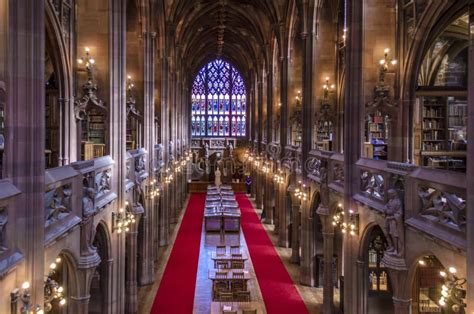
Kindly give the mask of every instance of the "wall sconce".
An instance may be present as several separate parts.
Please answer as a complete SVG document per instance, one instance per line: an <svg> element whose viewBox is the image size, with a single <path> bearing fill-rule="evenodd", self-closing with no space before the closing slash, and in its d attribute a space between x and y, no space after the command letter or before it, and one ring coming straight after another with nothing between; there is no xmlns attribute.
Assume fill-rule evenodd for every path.
<svg viewBox="0 0 474 314"><path fill-rule="evenodd" d="M306 201L308 198L308 186L307 188L306 184L302 183L302 181L299 181L299 187L295 189L294 193L295 197L296 197L302 201Z"/></svg>
<svg viewBox="0 0 474 314"><path fill-rule="evenodd" d="M158 180L154 179L152 181L150 177L149 182L145 187L145 192L146 198L153 200L155 197L159 197L160 195L160 189L157 185L157 181Z"/></svg>
<svg viewBox="0 0 474 314"><path fill-rule="evenodd" d="M382 85L385 81L385 75L388 71L389 69L389 65L393 65L393 66L397 64L397 60L390 57L389 56L390 49L389 48L385 48L384 53L384 59L382 59L379 61L380 65L379 74L379 83L382 83Z"/></svg>
<svg viewBox="0 0 474 314"><path fill-rule="evenodd" d="M445 270L440 271L440 276L444 278L444 284L442 285L441 296L438 302L439 305L443 307L450 306L454 313L458 313L462 311L464 314L464 308L468 305L463 301L466 297L466 291L463 287L468 280L464 278L460 278L456 275L457 271L455 267L449 267L447 271Z"/></svg>
<svg viewBox="0 0 474 314"><path fill-rule="evenodd" d="M343 208L342 203L339 203L334 214L333 219L332 225L336 227L341 225L343 223L344 217L344 212Z"/></svg>
<svg viewBox="0 0 474 314"><path fill-rule="evenodd" d="M57 301L60 306L64 306L66 304L66 300L64 297L64 288L51 277L55 274L56 269L58 265L62 261L60 257L56 257L56 261L50 264L50 271L44 283L44 312L50 312L53 308L53 302Z"/></svg>
<svg viewBox="0 0 474 314"><path fill-rule="evenodd" d="M345 41L347 38L347 30L348 32L347 28L344 28L343 31L342 39L345 43Z"/></svg>
<svg viewBox="0 0 474 314"><path fill-rule="evenodd" d="M128 232L130 224L135 223L135 218L133 214L131 213L130 208L128 201L126 201L125 204L125 209L120 207L119 212L112 212L113 230L120 234L123 231Z"/></svg>
<svg viewBox="0 0 474 314"><path fill-rule="evenodd" d="M93 70L95 62L95 59L91 56L89 47L85 47L84 51L85 53L85 55L77 60L77 63L80 65L85 65L85 68L88 76L88 80L91 81L92 81L93 75Z"/></svg>
<svg viewBox="0 0 474 314"><path fill-rule="evenodd" d="M273 175L274 182L277 184L284 184L285 182L285 173L279 168Z"/></svg>
<svg viewBox="0 0 474 314"><path fill-rule="evenodd" d="M348 215L345 214L342 203L339 203L334 216L333 217L333 223L332 221L333 226L340 226L342 234L348 234L351 236L358 234L359 230L359 214L354 212L351 208L350 210L349 208ZM346 221L343 217L347 217Z"/></svg>
<svg viewBox="0 0 474 314"><path fill-rule="evenodd" d="M165 171L165 183L167 184L169 184L173 181L174 177L173 179L173 174L170 168L168 167Z"/></svg>
<svg viewBox="0 0 474 314"><path fill-rule="evenodd" d="M30 303L31 299L30 288L30 284L27 280L22 284L21 289L16 288L10 293L11 303L11 314L18 314L18 303L19 299L22 303L22 307L20 309L20 313L24 314L35 313L43 313L43 311L39 305L33 305Z"/></svg>
<svg viewBox="0 0 474 314"><path fill-rule="evenodd" d="M328 99L330 90L334 90L335 88L335 84L330 84L329 81L329 77L326 77L326 82L323 86L324 92L324 99L326 100Z"/></svg>

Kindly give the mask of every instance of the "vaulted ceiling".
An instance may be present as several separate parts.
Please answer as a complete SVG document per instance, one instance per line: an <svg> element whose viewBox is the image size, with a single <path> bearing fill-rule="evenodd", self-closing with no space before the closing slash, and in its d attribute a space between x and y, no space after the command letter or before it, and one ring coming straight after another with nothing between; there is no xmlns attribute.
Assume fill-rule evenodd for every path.
<svg viewBox="0 0 474 314"><path fill-rule="evenodd" d="M250 69L256 69L268 57L269 45L272 41L272 37L279 33L279 8L274 0L201 0L197 1L181 0L176 0L169 9L168 16L171 24L175 26L175 45L179 48L179 52L186 68L195 73L207 62L218 57L226 59L233 63L241 72L244 76L248 75Z"/></svg>

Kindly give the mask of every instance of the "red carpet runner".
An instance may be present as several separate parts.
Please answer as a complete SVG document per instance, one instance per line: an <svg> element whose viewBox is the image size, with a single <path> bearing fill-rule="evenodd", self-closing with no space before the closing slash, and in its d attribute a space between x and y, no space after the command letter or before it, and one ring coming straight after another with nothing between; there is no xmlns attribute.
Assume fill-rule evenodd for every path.
<svg viewBox="0 0 474 314"><path fill-rule="evenodd" d="M258 217L246 195L242 194L236 194L236 198L241 210L241 225L248 247L250 255L267 311L269 314L278 313L286 314L290 313L295 314L309 313L302 299L293 282L262 225Z"/></svg>
<svg viewBox="0 0 474 314"><path fill-rule="evenodd" d="M194 298L200 246L205 200L205 194L192 194L191 196L166 267L151 311L152 314L170 313L175 314L189 314L193 312Z"/></svg>

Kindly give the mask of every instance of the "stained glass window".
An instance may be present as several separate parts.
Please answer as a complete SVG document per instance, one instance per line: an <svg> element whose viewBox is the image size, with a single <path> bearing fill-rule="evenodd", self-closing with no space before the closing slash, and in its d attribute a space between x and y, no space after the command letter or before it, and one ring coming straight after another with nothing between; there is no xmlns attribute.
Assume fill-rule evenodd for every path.
<svg viewBox="0 0 474 314"><path fill-rule="evenodd" d="M191 124L192 136L197 137L241 137L246 136L246 112L247 108L245 84L239 72L229 63L221 59L216 59L205 66L200 70L194 81L192 91L191 100L192 113Z"/></svg>

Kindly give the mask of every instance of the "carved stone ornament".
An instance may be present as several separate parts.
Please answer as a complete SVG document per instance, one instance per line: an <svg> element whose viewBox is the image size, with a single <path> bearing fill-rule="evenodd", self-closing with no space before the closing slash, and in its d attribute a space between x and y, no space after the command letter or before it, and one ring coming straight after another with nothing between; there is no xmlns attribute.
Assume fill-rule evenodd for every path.
<svg viewBox="0 0 474 314"><path fill-rule="evenodd" d="M70 202L72 193L71 185L65 185L60 187L50 190L45 193L45 225L46 227L55 222L60 220L64 218L69 214L71 210L71 206Z"/></svg>
<svg viewBox="0 0 474 314"><path fill-rule="evenodd" d="M422 207L420 213L423 216L430 217L442 224L455 227L464 231L466 223L466 200L455 194L440 191L433 188L421 187L419 190L418 194L422 202Z"/></svg>
<svg viewBox="0 0 474 314"><path fill-rule="evenodd" d="M103 101L97 97L96 93L98 89L97 84L93 83L92 79L88 79L88 80L83 86L83 96L75 101L74 113L77 120L84 120L87 116L87 111L90 106L94 107L106 113L107 109L104 105Z"/></svg>
<svg viewBox="0 0 474 314"><path fill-rule="evenodd" d="M388 201L384 207L385 224L384 226L387 236L388 247L385 253L397 257L402 257L404 253L404 230L403 211L403 207L402 202L396 190L391 188L388 192Z"/></svg>
<svg viewBox="0 0 474 314"><path fill-rule="evenodd" d="M7 251L6 231L6 227L8 222L7 211L5 207L0 207L0 254L6 251Z"/></svg>
<svg viewBox="0 0 474 314"><path fill-rule="evenodd" d="M96 173L95 178L95 189L98 197L110 191L111 189L111 171L112 170L109 169Z"/></svg>
<svg viewBox="0 0 474 314"><path fill-rule="evenodd" d="M94 253L96 250L92 243L95 236L95 230L93 221L93 217L96 212L95 201L94 203L96 193L94 189L89 187L83 187L82 209L83 219L81 225L81 250L83 254L88 253Z"/></svg>

